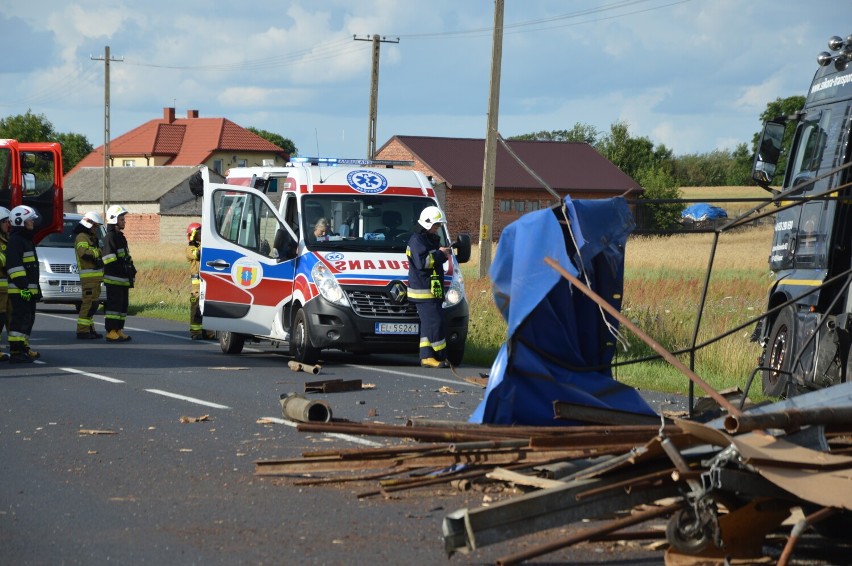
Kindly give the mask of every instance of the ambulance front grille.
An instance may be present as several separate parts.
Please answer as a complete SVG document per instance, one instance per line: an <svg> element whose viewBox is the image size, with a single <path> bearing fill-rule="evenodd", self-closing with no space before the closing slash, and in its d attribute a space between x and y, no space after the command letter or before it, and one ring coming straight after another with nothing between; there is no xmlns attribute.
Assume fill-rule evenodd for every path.
<svg viewBox="0 0 852 566"><path fill-rule="evenodd" d="M407 302L401 305L393 302L389 294L381 291L350 291L346 291L349 301L357 315L367 317L383 318L406 319L417 319L417 314L416 307L413 303Z"/></svg>

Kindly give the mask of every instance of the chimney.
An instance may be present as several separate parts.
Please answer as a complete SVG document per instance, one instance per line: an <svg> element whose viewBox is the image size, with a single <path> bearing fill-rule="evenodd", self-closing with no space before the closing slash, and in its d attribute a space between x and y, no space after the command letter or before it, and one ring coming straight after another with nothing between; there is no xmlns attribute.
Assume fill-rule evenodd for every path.
<svg viewBox="0 0 852 566"><path fill-rule="evenodd" d="M164 110L163 118L165 122L170 124L175 121L175 107L165 107Z"/></svg>
<svg viewBox="0 0 852 566"><path fill-rule="evenodd" d="M187 110L187 119L199 118L199 111L197 110Z"/></svg>

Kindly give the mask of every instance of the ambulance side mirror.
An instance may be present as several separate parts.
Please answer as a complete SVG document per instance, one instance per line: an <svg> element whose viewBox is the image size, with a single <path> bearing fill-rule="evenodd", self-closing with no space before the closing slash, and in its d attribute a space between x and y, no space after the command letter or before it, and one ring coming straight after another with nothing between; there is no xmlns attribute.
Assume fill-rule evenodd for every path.
<svg viewBox="0 0 852 566"><path fill-rule="evenodd" d="M461 264L469 261L471 254L471 239L469 233L462 233L457 236L456 241L452 244L452 248L454 249L457 261Z"/></svg>

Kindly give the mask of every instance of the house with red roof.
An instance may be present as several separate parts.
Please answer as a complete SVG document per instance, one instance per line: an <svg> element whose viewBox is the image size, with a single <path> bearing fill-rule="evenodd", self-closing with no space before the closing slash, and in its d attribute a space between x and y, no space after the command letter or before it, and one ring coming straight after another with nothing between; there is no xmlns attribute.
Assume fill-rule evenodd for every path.
<svg viewBox="0 0 852 566"><path fill-rule="evenodd" d="M110 141L110 165L122 167L177 166L191 166L205 165L211 170L223 175L228 168L236 166L285 165L290 156L285 150L248 130L225 118L201 118L198 110L188 110L185 118L175 118L175 107L164 108L162 118L151 120ZM104 147L100 146L78 163L66 176L73 175L78 169L86 167L104 167Z"/></svg>
<svg viewBox="0 0 852 566"><path fill-rule="evenodd" d="M213 179L221 183L228 168L238 166L285 165L290 157L286 151L265 139L225 118L201 118L197 110L189 110L185 118L176 118L174 108L164 108L163 117L149 121L110 141L110 187L109 204L120 204L129 210L127 236L131 241L185 241L185 225L200 218L200 203L189 191L189 178L202 166L207 166ZM104 198L104 148L100 145L64 176L65 211L84 212L91 210L102 211Z"/></svg>
<svg viewBox="0 0 852 566"><path fill-rule="evenodd" d="M397 135L388 140L377 152L376 159L414 161L413 167L432 177L441 206L448 212L450 233L469 232L476 243L479 239L485 139ZM575 199L592 199L628 195L631 199L640 197L644 191L639 184L585 142L507 141L508 145L526 166L562 197L569 195ZM497 146L492 240L497 241L503 228L524 213L553 205L557 201L499 142Z"/></svg>

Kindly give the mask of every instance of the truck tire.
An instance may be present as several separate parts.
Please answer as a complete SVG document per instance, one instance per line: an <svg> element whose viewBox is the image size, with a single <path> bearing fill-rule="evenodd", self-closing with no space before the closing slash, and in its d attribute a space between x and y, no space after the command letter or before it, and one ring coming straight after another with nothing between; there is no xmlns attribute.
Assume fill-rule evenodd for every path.
<svg viewBox="0 0 852 566"><path fill-rule="evenodd" d="M785 392L794 353L795 325L795 313L792 307L788 306L781 310L773 323L769 338L765 355L765 366L777 371L764 370L762 374L762 382L763 392L766 396L775 398L781 396Z"/></svg>
<svg viewBox="0 0 852 566"><path fill-rule="evenodd" d="M240 354L243 348L245 341L245 336L241 334L238 334L226 331L218 331L217 335L222 351L226 354Z"/></svg>
<svg viewBox="0 0 852 566"><path fill-rule="evenodd" d="M304 364L315 364L317 363L320 350L311 345L310 336L310 329L303 309L299 308L295 314L291 328L290 337L290 355L297 361Z"/></svg>

